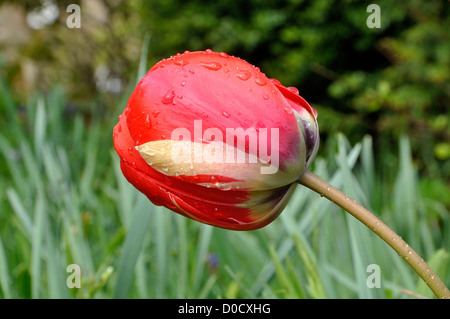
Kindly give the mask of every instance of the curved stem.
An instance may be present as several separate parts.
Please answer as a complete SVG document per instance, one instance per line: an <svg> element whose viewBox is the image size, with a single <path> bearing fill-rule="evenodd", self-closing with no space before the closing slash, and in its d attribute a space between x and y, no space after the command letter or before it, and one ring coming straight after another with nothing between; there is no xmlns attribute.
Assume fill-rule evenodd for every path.
<svg viewBox="0 0 450 319"><path fill-rule="evenodd" d="M424 281L438 298L443 298L450 299L450 291L441 280L421 257L399 236L385 224L369 211L341 191L335 188L314 174L307 170L297 182L313 190L331 201L342 208L356 218L373 231L396 251L414 270Z"/></svg>

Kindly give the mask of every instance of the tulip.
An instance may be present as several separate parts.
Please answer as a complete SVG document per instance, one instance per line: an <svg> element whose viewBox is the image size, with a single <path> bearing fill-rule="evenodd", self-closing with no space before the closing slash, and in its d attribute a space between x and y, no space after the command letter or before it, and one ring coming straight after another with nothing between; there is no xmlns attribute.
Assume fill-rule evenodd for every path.
<svg viewBox="0 0 450 319"><path fill-rule="evenodd" d="M120 157L121 170L128 181L144 194L156 205L162 205L180 214L206 224L233 230L253 230L267 225L281 213L298 183L320 194L345 210L360 221L387 243L416 271L439 298L450 298L450 291L433 271L406 242L368 210L308 170L310 164L317 152L319 137L316 111L300 96L296 88L282 86L278 80L269 79L256 67L238 58L207 50L203 52L186 52L157 63L140 82L132 94L113 132L114 146Z"/></svg>
<svg viewBox="0 0 450 319"><path fill-rule="evenodd" d="M250 230L262 227L274 220L283 210L295 188L298 180L316 155L319 139L316 111L299 95L297 89L281 85L279 81L267 78L258 68L239 58L207 50L200 52L186 52L161 61L151 68L132 93L126 107L114 129L114 146L120 157L121 170L128 181L157 205L162 205L180 214L201 222L223 228L237 230Z"/></svg>

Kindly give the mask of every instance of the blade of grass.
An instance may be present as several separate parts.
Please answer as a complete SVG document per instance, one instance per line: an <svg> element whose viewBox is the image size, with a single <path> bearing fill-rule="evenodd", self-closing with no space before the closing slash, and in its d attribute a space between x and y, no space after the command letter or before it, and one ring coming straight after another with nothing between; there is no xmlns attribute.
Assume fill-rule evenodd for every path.
<svg viewBox="0 0 450 319"><path fill-rule="evenodd" d="M17 193L14 189L10 188L7 191L7 195L10 203L13 208L13 209L20 221L23 227L25 232L24 234L31 242L31 240L34 235L34 230L33 223L30 218L29 214L22 203Z"/></svg>
<svg viewBox="0 0 450 319"><path fill-rule="evenodd" d="M0 285L3 295L5 299L9 299L12 298L11 292L10 288L11 280L8 269L8 264L3 244L1 236L0 237Z"/></svg>
<svg viewBox="0 0 450 319"><path fill-rule="evenodd" d="M61 265L67 264L66 258L60 253L55 244L54 239L54 234L50 231L46 231L45 237L46 247L46 263L48 286L48 297L51 299L65 299L69 298L68 287L67 289L66 279L62 270L66 268ZM47 214L44 222L48 229L49 226L49 220Z"/></svg>
<svg viewBox="0 0 450 319"><path fill-rule="evenodd" d="M203 278L202 274L204 273L206 258L211 239L211 236L213 232L214 227L207 225L201 225L200 230L200 235L198 240L197 251L195 262L193 281L193 292L197 292L199 288Z"/></svg>
<svg viewBox="0 0 450 319"><path fill-rule="evenodd" d="M168 250L169 252L168 243L168 228L167 230L169 213L164 208L160 207L154 207L156 208L154 212L155 228L154 233L156 236L154 240L156 245L156 254L157 276L155 290L156 288L155 294L156 298L163 298L167 281L167 268Z"/></svg>
<svg viewBox="0 0 450 319"><path fill-rule="evenodd" d="M308 283L307 287L309 295L313 298L326 298L326 296L318 270L317 260L316 262L315 256L311 248L308 244L305 238L300 234L294 234L293 237L296 250L302 261L303 266L305 267L306 275Z"/></svg>
<svg viewBox="0 0 450 319"><path fill-rule="evenodd" d="M144 77L147 72L147 67L146 65L149 48L150 40L151 36L147 33L144 37L143 42L141 49L141 52L137 75L136 84Z"/></svg>
<svg viewBox="0 0 450 319"><path fill-rule="evenodd" d="M34 227L35 231L32 239L32 243L31 272L32 288L32 298L35 299L39 298L39 293L41 286L41 270L43 246L44 227L45 209L45 205L43 196L41 192L38 192L36 202L34 217Z"/></svg>
<svg viewBox="0 0 450 319"><path fill-rule="evenodd" d="M346 217L350 240L350 244L352 253L353 269L355 273L355 279L357 283L358 291L358 297L364 299L372 298L371 290L366 286L366 275L365 270L368 264L365 260L363 251L361 245L360 245L363 240L360 223L347 213ZM357 197L357 192L354 178L347 164L346 156L346 147L348 143L342 134L338 136L338 151L337 160L339 167L342 172L344 192L353 198Z"/></svg>
<svg viewBox="0 0 450 319"><path fill-rule="evenodd" d="M278 257L274 247L270 245L269 249L270 255L275 268L276 278L280 283L283 289L283 298L291 299L298 298L293 282L292 284L292 279L287 272Z"/></svg>
<svg viewBox="0 0 450 319"><path fill-rule="evenodd" d="M128 232L126 236L121 258L119 262L118 271L114 293L114 298L121 299L128 297L135 271L135 266L138 258L141 252L142 245L146 234L151 217L147 209L135 209Z"/></svg>
<svg viewBox="0 0 450 319"><path fill-rule="evenodd" d="M177 265L179 266L178 271L178 275L177 277L178 281L177 298L186 298L187 291L186 291L188 280L188 239L186 225L187 221L185 217L180 216L176 216L177 229L178 237L178 254Z"/></svg>
<svg viewBox="0 0 450 319"><path fill-rule="evenodd" d="M36 109L36 116L34 124L34 142L36 157L38 159L40 159L42 154L45 137L47 121L46 116L45 105L44 101L41 97L37 102Z"/></svg>

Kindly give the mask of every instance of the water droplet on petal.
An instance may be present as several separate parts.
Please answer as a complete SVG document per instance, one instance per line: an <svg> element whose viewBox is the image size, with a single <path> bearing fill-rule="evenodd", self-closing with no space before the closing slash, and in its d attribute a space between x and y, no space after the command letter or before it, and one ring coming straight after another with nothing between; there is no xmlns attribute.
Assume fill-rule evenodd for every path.
<svg viewBox="0 0 450 319"><path fill-rule="evenodd" d="M248 80L251 76L251 73L249 71L245 70L240 70L237 74L236 72L236 77L237 77L242 80L244 81Z"/></svg>
<svg viewBox="0 0 450 319"><path fill-rule="evenodd" d="M288 113L286 114L291 115L293 112L291 108L289 107L285 107L284 109L285 113Z"/></svg>
<svg viewBox="0 0 450 319"><path fill-rule="evenodd" d="M230 114L226 112L222 112L222 114L225 118L229 118L230 116Z"/></svg>
<svg viewBox="0 0 450 319"><path fill-rule="evenodd" d="M263 99L266 100L270 99L269 98L269 96L267 95L263 95Z"/></svg>
<svg viewBox="0 0 450 319"><path fill-rule="evenodd" d="M152 125L151 126L150 114L146 114L146 118L144 124L147 129L150 129Z"/></svg>
<svg viewBox="0 0 450 319"><path fill-rule="evenodd" d="M266 79L262 77L255 77L255 83L260 86L265 86L267 83Z"/></svg>
<svg viewBox="0 0 450 319"><path fill-rule="evenodd" d="M206 49L205 52L208 53L208 54L214 52L210 49Z"/></svg>
<svg viewBox="0 0 450 319"><path fill-rule="evenodd" d="M131 156L133 153L133 147L129 146L131 147L128 147L128 152Z"/></svg>
<svg viewBox="0 0 450 319"><path fill-rule="evenodd" d="M174 64L182 67L188 64L190 64L184 60L180 59L175 61L174 60Z"/></svg>
<svg viewBox="0 0 450 319"><path fill-rule="evenodd" d="M272 79L274 78L270 79L271 82L276 85L281 85L281 83L276 79Z"/></svg>
<svg viewBox="0 0 450 319"><path fill-rule="evenodd" d="M158 111L154 111L156 112L152 112L153 117L156 118L158 117L156 116L158 116L160 112Z"/></svg>
<svg viewBox="0 0 450 319"><path fill-rule="evenodd" d="M163 98L162 101L163 104L168 104L172 103L175 96L175 92L173 90L169 90Z"/></svg>
<svg viewBox="0 0 450 319"><path fill-rule="evenodd" d="M229 57L227 53L223 52L222 51L219 55L222 57L227 58Z"/></svg>
<svg viewBox="0 0 450 319"><path fill-rule="evenodd" d="M290 86L292 87L287 87L287 89L297 95L299 95L299 92L297 88L295 87Z"/></svg>
<svg viewBox="0 0 450 319"><path fill-rule="evenodd" d="M231 184L227 183L225 183L221 185L221 187L222 185L221 190L226 191L228 191L232 189L232 188Z"/></svg>
<svg viewBox="0 0 450 319"><path fill-rule="evenodd" d="M222 66L220 63L216 62L209 62L207 63L201 63L198 65L205 67L207 69L215 71L219 70L223 67Z"/></svg>
<svg viewBox="0 0 450 319"><path fill-rule="evenodd" d="M196 73L195 72L193 69L189 69L189 71L188 72L192 74Z"/></svg>
<svg viewBox="0 0 450 319"><path fill-rule="evenodd" d="M181 84L181 86L185 86L186 85L186 81L182 81Z"/></svg>

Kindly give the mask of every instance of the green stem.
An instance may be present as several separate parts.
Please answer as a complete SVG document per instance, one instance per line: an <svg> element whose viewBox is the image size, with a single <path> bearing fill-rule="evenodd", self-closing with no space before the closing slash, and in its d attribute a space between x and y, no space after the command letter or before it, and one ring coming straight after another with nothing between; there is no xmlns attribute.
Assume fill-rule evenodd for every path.
<svg viewBox="0 0 450 319"><path fill-rule="evenodd" d="M399 236L385 224L369 211L341 191L335 188L314 174L307 170L297 182L313 190L342 208L360 221L374 232L397 252L414 270L424 281L438 298L450 299L450 292L443 282L420 256Z"/></svg>

